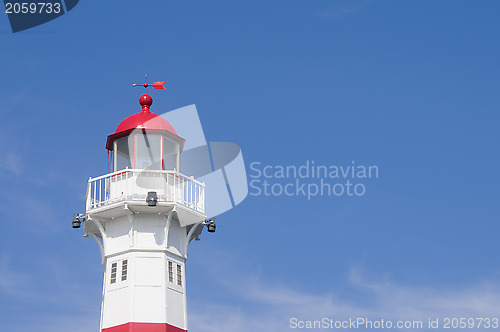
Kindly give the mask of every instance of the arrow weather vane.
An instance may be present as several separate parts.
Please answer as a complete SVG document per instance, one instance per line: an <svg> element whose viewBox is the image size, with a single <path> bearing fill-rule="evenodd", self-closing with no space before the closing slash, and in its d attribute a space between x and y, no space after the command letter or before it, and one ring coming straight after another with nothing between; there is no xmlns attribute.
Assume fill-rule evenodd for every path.
<svg viewBox="0 0 500 332"><path fill-rule="evenodd" d="M147 95L147 88L151 86L152 87L155 89L165 89L164 84L166 82L155 82L152 84L148 84L147 81L147 74L145 74L145 83L143 84L133 84L134 87L141 86L145 88L145 92Z"/></svg>

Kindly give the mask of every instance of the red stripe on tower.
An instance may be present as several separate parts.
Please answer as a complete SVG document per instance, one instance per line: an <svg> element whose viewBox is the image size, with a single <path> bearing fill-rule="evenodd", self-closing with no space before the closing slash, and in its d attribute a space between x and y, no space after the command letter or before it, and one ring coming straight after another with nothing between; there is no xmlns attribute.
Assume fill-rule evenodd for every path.
<svg viewBox="0 0 500 332"><path fill-rule="evenodd" d="M113 327L102 329L102 332L186 332L188 331L177 327L170 325L166 323L127 323Z"/></svg>

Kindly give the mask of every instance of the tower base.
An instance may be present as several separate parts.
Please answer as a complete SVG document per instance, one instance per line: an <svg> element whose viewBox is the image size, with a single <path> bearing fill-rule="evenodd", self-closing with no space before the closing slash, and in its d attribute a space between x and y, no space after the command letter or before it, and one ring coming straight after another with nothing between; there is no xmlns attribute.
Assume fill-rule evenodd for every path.
<svg viewBox="0 0 500 332"><path fill-rule="evenodd" d="M135 323L131 322L133 323L128 323L108 328L103 329L102 332L187 332L187 330L184 330L166 323Z"/></svg>

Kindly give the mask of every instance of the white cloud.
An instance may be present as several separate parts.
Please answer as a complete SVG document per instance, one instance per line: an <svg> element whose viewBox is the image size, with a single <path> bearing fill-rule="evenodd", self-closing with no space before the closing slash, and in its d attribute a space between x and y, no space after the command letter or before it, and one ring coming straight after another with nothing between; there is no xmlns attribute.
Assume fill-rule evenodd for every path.
<svg viewBox="0 0 500 332"><path fill-rule="evenodd" d="M54 314L37 318L37 322L29 322L28 324L18 323L15 329L16 332L34 332L32 331L42 332L99 332L99 318L94 314L83 314L79 308L75 308L75 315L60 315Z"/></svg>
<svg viewBox="0 0 500 332"><path fill-rule="evenodd" d="M85 332L98 331L99 323L99 306L89 292L88 285L79 280L71 279L74 275L66 264L52 257L35 263L31 263L32 268L28 271L23 271L15 267L8 254L2 253L0 257L0 296L12 305L25 308L25 314L22 320L8 317L0 316L0 331L29 332L33 331L42 332ZM56 281L48 283L46 278L50 278ZM47 270L42 272L42 266ZM100 286L92 285L92 288Z"/></svg>
<svg viewBox="0 0 500 332"><path fill-rule="evenodd" d="M264 273L254 266L249 266L248 270L243 269L237 260L213 251L219 263L206 262L206 283L222 288L219 293L203 303L199 298L189 301L189 332L213 332L234 331L243 332L266 331L278 332L294 330L289 327L289 318L296 317L302 320L318 320L324 317L339 319L366 317L370 319L401 320L425 320L429 317L497 317L500 306L500 287L494 282L478 282L467 287L442 289L424 285L402 285L386 277L373 276L356 266L351 269L347 284L350 290L339 289L336 293L331 291L323 294L309 292L280 281L269 280ZM81 284L75 281L64 262L48 260L39 264L50 268L48 274L58 278L56 289L39 289L40 280L36 280L34 275L23 274L12 269L8 255L1 255L0 260L0 295L9 297L19 303L40 303L53 309L42 317L30 313L23 322L15 322L17 331L61 332L65 331L82 332L98 330L99 308L96 299L87 297L89 287L93 289L101 285ZM59 313L57 309L64 305L74 306L75 313ZM225 279L220 279L220 266L225 266ZM14 322L4 319L0 323L0 328ZM349 296L351 290L357 296ZM252 273L247 270L258 271Z"/></svg>
<svg viewBox="0 0 500 332"><path fill-rule="evenodd" d="M3 156L1 166L1 168L14 174L18 176L21 175L23 168L22 158L21 158L20 154L13 151L8 151L3 153L2 152Z"/></svg>
<svg viewBox="0 0 500 332"><path fill-rule="evenodd" d="M331 7L321 13L320 12L320 16L330 19L338 19L345 16L349 15L360 10L372 0L344 0L342 1L338 1L334 3Z"/></svg>
<svg viewBox="0 0 500 332"><path fill-rule="evenodd" d="M2 293L13 298L18 299L25 301L33 300L33 296L26 287L29 283L29 279L26 275L13 270L10 266L10 256L3 254L0 257L0 293Z"/></svg>
<svg viewBox="0 0 500 332"><path fill-rule="evenodd" d="M234 296L235 303L225 303L215 298L208 303L190 303L189 324L190 332L236 331L240 332L263 331L281 332L295 330L289 327L289 318L296 317L302 320L319 320L325 317L336 319L344 319L366 317L370 319L401 320L421 320L427 323L427 318L443 317L497 317L500 306L500 287L493 283L482 282L458 289L440 289L423 285L402 285L385 278L379 278L363 273L357 268L352 268L348 282L349 287L359 292L365 301L353 300L361 297L349 297L344 290L339 290L343 297L332 293L322 294L313 294L290 286L283 282L273 282L258 274L230 275L223 286L227 291L223 299ZM224 264L227 271L235 271L236 266ZM209 282L218 282L215 278ZM207 275L214 275L210 271Z"/></svg>

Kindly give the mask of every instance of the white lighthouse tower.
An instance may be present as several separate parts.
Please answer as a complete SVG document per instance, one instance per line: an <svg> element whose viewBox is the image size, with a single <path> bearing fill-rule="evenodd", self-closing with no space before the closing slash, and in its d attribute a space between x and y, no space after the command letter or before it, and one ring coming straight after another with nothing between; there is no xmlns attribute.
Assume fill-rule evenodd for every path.
<svg viewBox="0 0 500 332"><path fill-rule="evenodd" d="M85 236L93 237L100 248L104 270L104 277L100 328L101 332L174 332L187 331L185 262L189 242L199 236L205 224L211 232L215 231L213 220L206 221L204 205L204 184L180 172L180 157L185 139L180 137L171 123L162 117L151 112L152 98L147 94L147 86L163 90L164 81L148 85L146 81L144 85L146 92L138 99L143 110L128 117L121 122L114 133L108 136L106 146L108 153L108 174L89 179L86 198L86 215L75 215L72 226L76 228L84 221Z"/></svg>

